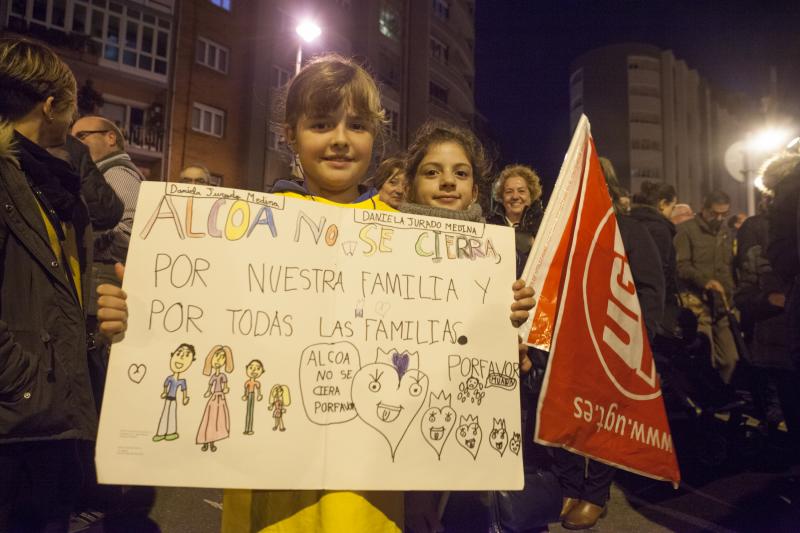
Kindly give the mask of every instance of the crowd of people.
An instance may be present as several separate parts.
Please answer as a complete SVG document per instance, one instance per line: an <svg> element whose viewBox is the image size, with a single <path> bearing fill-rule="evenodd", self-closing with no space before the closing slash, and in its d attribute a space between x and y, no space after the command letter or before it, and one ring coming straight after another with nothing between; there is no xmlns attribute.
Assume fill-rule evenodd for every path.
<svg viewBox="0 0 800 533"><path fill-rule="evenodd" d="M76 117L76 79L65 63L44 45L21 39L0 39L0 252L0 467L5 475L0 487L0 531L65 531L81 517L87 525L103 513L85 513L97 503L92 456L110 343L120 338L127 326L126 294L120 289L137 196L143 177L125 151L125 138L116 124L100 116ZM800 349L800 261L798 257L798 197L800 193L800 154L782 154L765 168L761 213L744 221L730 217L731 200L722 192L711 190L698 214L679 202L672 185L645 181L633 197L619 185L610 160L602 161L647 329L665 387L681 407L699 415L705 407L692 390L692 376L681 375L677 362L689 342L702 353L722 388L742 382L742 367L766 424L776 427L783 421L797 441L800 402L797 372ZM531 167L515 163L502 169L494 180L490 199L479 199L479 185L492 176L491 161L475 133L462 126L432 120L419 128L405 153L384 158L371 174L386 121L378 87L371 75L355 61L332 54L310 60L286 87L284 129L294 171L269 192L348 208L389 210L514 227L519 278L544 214L541 179ZM478 530L518 532L547 531L547 524L560 519L566 529L590 529L606 511L614 468L569 452L538 447L532 440L538 393L548 354L519 345L525 489L473 496L481 517L472 525ZM284 491L225 490L223 502L222 531L445 531L448 527L448 504L471 495L420 492ZM534 292L518 279L511 287L510 328L523 324L534 305ZM189 183L210 183L209 170L199 162L182 170L178 180ZM169 415L158 433L169 439ZM165 386L165 398L175 400L178 392Z"/></svg>

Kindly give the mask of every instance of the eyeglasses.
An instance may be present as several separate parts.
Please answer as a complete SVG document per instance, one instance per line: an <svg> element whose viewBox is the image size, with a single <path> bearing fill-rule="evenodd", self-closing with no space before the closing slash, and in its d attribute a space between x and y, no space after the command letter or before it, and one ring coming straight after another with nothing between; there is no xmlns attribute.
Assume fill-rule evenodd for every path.
<svg viewBox="0 0 800 533"><path fill-rule="evenodd" d="M111 130L84 130L86 131L81 131L76 133L74 136L80 140L82 141L89 136L93 134L102 133L106 133L110 131Z"/></svg>

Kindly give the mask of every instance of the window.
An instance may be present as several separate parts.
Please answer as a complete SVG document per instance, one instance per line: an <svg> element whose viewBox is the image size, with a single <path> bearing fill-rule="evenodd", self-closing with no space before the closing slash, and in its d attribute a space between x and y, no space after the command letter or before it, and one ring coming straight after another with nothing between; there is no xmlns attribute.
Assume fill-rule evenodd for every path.
<svg viewBox="0 0 800 533"><path fill-rule="evenodd" d="M449 19L449 15L450 7L449 0L433 0L433 12L435 16L444 21L446 21Z"/></svg>
<svg viewBox="0 0 800 533"><path fill-rule="evenodd" d="M213 4L227 11L231 11L231 0L210 0L212 4Z"/></svg>
<svg viewBox="0 0 800 533"><path fill-rule="evenodd" d="M227 73L228 69L228 61L229 53L228 48L203 37L198 37L196 48L196 62L223 73Z"/></svg>
<svg viewBox="0 0 800 533"><path fill-rule="evenodd" d="M281 88L285 86L290 81L291 77L291 73L287 70L277 66L272 66L272 75L271 86L274 88Z"/></svg>
<svg viewBox="0 0 800 533"><path fill-rule="evenodd" d="M444 104L447 104L448 96L448 90L432 81L429 84L429 93L432 99Z"/></svg>
<svg viewBox="0 0 800 533"><path fill-rule="evenodd" d="M163 80L167 77L171 23L170 19L157 17L115 2L79 0L12 0L10 19L35 26L44 27L90 36L96 44L103 66L127 70Z"/></svg>
<svg viewBox="0 0 800 533"><path fill-rule="evenodd" d="M199 103L194 103L192 113L192 130L217 137L223 137L224 131L225 111Z"/></svg>
<svg viewBox="0 0 800 533"><path fill-rule="evenodd" d="M381 6L379 14L379 30L381 34L388 38L395 40L399 40L400 36L400 17L398 12L394 6L385 1L384 1Z"/></svg>
<svg viewBox="0 0 800 533"><path fill-rule="evenodd" d="M449 49L447 45L443 42L435 37L431 36L430 38L431 56L435 59L447 65L449 58Z"/></svg>

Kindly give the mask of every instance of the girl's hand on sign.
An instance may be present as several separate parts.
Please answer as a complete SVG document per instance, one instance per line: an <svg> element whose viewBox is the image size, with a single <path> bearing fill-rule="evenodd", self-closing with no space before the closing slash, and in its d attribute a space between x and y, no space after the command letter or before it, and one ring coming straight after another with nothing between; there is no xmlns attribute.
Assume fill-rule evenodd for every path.
<svg viewBox="0 0 800 533"><path fill-rule="evenodd" d="M511 310L510 319L513 326L517 328L527 321L529 317L529 311L535 306L534 289L526 286L523 280L519 279L514 282L512 288L514 295L514 301L511 306Z"/></svg>
<svg viewBox="0 0 800 533"><path fill-rule="evenodd" d="M128 317L127 302L126 304L127 295L121 288L111 284L102 284L97 288L98 300L98 308L97 315L99 332L111 342L117 342L122 339L127 328ZM121 283L124 276L124 266L120 263L115 264L115 272Z"/></svg>

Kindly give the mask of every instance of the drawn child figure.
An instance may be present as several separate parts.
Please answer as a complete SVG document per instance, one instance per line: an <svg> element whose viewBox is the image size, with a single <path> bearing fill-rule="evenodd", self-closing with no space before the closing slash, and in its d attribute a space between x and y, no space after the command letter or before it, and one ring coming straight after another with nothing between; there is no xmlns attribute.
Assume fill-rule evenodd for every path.
<svg viewBox="0 0 800 533"><path fill-rule="evenodd" d="M269 397L269 408L272 409L272 415L275 421L273 431L278 430L285 431L283 417L286 412L285 406L290 405L290 396L288 386L284 385L276 384L271 389Z"/></svg>
<svg viewBox="0 0 800 533"><path fill-rule="evenodd" d="M157 431L152 440L156 442L164 440L171 441L179 437L177 430L177 396L178 390L182 390L182 404L187 405L189 401L186 379L179 377L182 373L186 372L195 359L195 350L192 345L184 343L170 354L170 369L172 373L165 378L161 398L165 400L159 421Z"/></svg>
<svg viewBox="0 0 800 533"><path fill-rule="evenodd" d="M254 359L246 366L246 374L249 378L244 385L244 393L242 400L247 402L247 408L244 435L254 435L253 427L254 413L255 402L264 399L261 390L261 383L257 380L264 372L264 368L262 363L259 359Z"/></svg>
<svg viewBox="0 0 800 533"><path fill-rule="evenodd" d="M230 346L216 345L211 350L206 357L203 370L203 375L210 376L208 388L203 397L209 398L206 405L196 437L196 444L202 444L201 451L206 451L210 448L212 452L216 451L216 442L229 437L230 431L230 423L229 412L225 396L229 391L227 374L231 373L234 368L233 356ZM225 372L221 371L224 366Z"/></svg>

